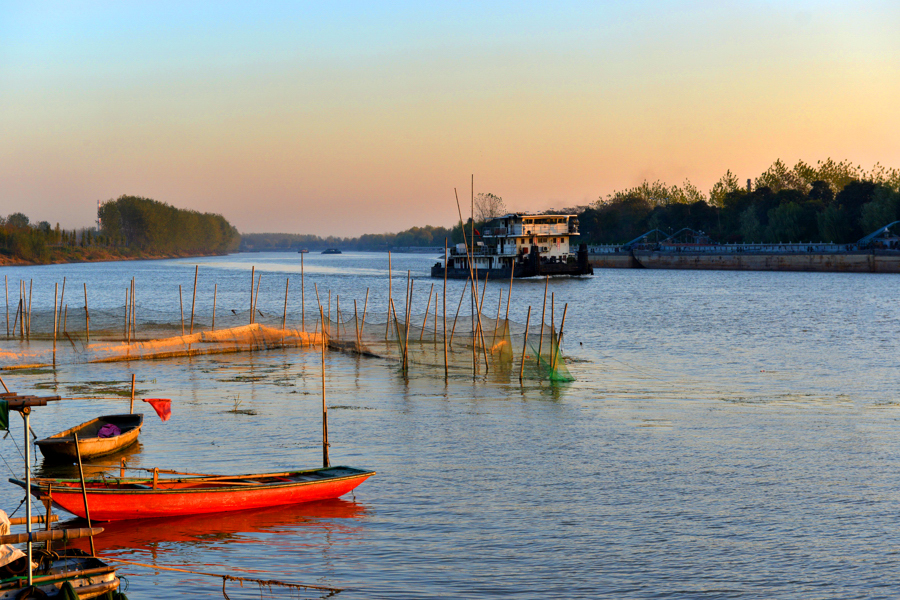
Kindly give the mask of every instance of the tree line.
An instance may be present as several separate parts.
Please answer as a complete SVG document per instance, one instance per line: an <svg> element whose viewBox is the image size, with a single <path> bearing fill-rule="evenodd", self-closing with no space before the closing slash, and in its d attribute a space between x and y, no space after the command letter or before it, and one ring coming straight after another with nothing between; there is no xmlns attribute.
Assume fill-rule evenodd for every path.
<svg viewBox="0 0 900 600"><path fill-rule="evenodd" d="M236 251L241 235L220 215L180 209L151 199L129 196L123 196L102 204L100 210L101 228L61 229L58 223L54 226L46 221L32 223L27 215L17 212L0 218L0 254L13 260L37 263L60 262L78 260L106 260L124 257L171 255L216 254Z"/></svg>
<svg viewBox="0 0 900 600"><path fill-rule="evenodd" d="M812 166L800 161L791 168L778 160L745 187L730 170L705 195L688 181L680 186L669 186L659 181L612 193L589 206L578 208L582 241L613 244L626 243L651 230L673 231L686 227L704 232L719 243L764 243L819 241L845 244L855 242L867 234L900 219L900 170L877 166L867 171L846 161L838 162L829 159Z"/></svg>
<svg viewBox="0 0 900 600"><path fill-rule="evenodd" d="M216 254L236 251L240 242L240 234L222 215L177 208L162 202L142 197L123 195L117 199L108 201L100 206L101 233L114 243L146 252L169 254Z"/></svg>

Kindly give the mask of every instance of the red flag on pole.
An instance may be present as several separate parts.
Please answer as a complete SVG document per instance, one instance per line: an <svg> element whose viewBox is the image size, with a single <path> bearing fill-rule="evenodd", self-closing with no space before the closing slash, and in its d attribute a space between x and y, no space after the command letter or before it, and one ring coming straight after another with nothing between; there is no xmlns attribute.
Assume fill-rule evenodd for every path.
<svg viewBox="0 0 900 600"><path fill-rule="evenodd" d="M143 399L143 401L149 403L154 409L163 422L167 421L171 416L171 399Z"/></svg>

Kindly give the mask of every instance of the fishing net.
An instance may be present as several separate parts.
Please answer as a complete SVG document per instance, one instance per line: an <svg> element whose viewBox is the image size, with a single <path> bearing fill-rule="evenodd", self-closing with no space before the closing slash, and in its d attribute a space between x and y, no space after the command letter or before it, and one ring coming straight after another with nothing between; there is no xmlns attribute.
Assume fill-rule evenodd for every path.
<svg viewBox="0 0 900 600"><path fill-rule="evenodd" d="M283 311L280 315L256 309L251 319L250 311L222 310L212 314L181 315L135 305L133 312L122 306L114 310L86 310L82 307L67 307L63 312L44 311L11 320L9 335L0 342L0 368L21 368L60 364L125 361L321 345L324 333L331 349L397 361L404 369L417 368L457 373L466 372L503 378L573 380L559 347L558 331L552 324L520 323L495 315L447 315L446 322L438 310L406 316L395 309L379 313L322 309L324 324L319 312Z"/></svg>

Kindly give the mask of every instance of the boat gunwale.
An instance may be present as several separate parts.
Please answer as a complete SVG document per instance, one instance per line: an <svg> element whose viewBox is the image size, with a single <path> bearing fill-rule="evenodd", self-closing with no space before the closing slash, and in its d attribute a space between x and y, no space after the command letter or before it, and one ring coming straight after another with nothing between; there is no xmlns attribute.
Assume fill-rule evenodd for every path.
<svg viewBox="0 0 900 600"><path fill-rule="evenodd" d="M51 448L58 446L70 444L74 444L74 434L101 420L108 419L111 417L133 417L138 422L123 431L118 435L105 438L101 438L94 436L79 439L79 445L99 440L106 441L113 441L124 436L131 434L133 431L142 429L143 423L143 413L124 413L112 415L103 415L53 435L34 441L35 445Z"/></svg>
<svg viewBox="0 0 900 600"><path fill-rule="evenodd" d="M93 488L87 487L87 494L114 495L143 495L209 493L220 493L240 491L257 491L261 489L271 490L331 482L336 482L363 477L367 478L377 474L371 470L358 469L351 467L342 468L353 469L360 472L351 474L310 481L294 481L274 483L261 483L249 485L224 485L217 487L166 488L148 489L120 489L104 487ZM52 483L77 483L79 487L68 487L53 488L54 495L81 494L80 480L73 479L33 478L32 483L32 494L36 488L39 491ZM203 478L191 478L187 480L180 479L158 480L163 482L168 481L182 483L204 483ZM128 481L127 485L152 483L152 479L133 479ZM286 473L292 475L319 471L323 469L315 469ZM10 477L10 482L25 488L25 482ZM230 476L228 480L237 480L253 476ZM282 473L266 474L266 476L278 476ZM87 480L102 484L104 480ZM215 483L214 480L207 483ZM328 467L332 469L337 467Z"/></svg>

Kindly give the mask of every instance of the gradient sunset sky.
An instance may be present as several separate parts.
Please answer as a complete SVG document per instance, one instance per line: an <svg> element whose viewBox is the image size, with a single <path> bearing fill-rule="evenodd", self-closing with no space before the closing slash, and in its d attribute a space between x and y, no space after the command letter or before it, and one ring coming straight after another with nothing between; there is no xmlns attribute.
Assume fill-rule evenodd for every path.
<svg viewBox="0 0 900 600"><path fill-rule="evenodd" d="M127 194L149 197L180 207L221 213L242 232L284 232L342 236L402 230L414 225L450 225L457 219L453 188L467 201L472 173L476 192L494 192L514 211L580 205L647 179L679 184L687 177L705 192L729 168L742 180L755 177L779 157L786 162L847 159L863 166L900 167L900 2L892 1L700 2L329 2L251 3L208 2L0 2L0 215L20 212L70 228L91 225L97 202Z"/></svg>

